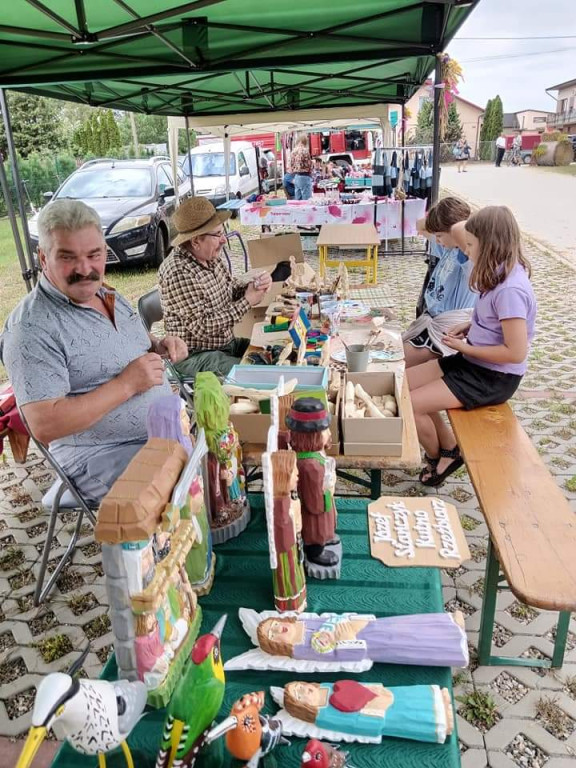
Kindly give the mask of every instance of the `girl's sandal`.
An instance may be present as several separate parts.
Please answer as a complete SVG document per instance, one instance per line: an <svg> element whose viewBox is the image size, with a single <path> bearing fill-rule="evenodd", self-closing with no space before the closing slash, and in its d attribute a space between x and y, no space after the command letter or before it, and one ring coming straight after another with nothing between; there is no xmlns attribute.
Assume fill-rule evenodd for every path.
<svg viewBox="0 0 576 768"><path fill-rule="evenodd" d="M453 460L442 473L437 473L437 466L440 459L436 460L436 464L431 468L430 475L426 480L419 479L423 485L430 487L434 487L439 485L450 475L462 466L464 462L460 454L459 446L457 446L451 450L441 449L440 452L440 458L451 458Z"/></svg>
<svg viewBox="0 0 576 768"><path fill-rule="evenodd" d="M420 482L425 483L422 477L426 474L429 474L431 478L435 472L439 461L441 457L431 457L426 454L424 454L425 465L419 474L419 478Z"/></svg>

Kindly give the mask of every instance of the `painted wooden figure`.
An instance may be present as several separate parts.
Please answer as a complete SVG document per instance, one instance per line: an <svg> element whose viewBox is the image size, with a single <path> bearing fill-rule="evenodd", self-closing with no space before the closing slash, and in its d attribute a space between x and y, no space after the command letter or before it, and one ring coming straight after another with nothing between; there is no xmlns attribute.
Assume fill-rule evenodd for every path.
<svg viewBox="0 0 576 768"><path fill-rule="evenodd" d="M283 709L278 715L288 736L293 731L283 718L286 712L288 717L312 728L308 735L320 738L324 732L340 736L348 736L348 740L363 740L378 742L385 736L442 744L452 732L454 724L452 707L449 690L433 685L417 685L387 688L380 683L360 682L356 680L340 680L333 683L320 683L297 681L286 684L283 693Z"/></svg>
<svg viewBox="0 0 576 768"><path fill-rule="evenodd" d="M83 755L97 755L99 768L104 768L106 764L105 754L120 746L123 750L128 768L134 768L134 763L126 739L141 717L146 705L147 695L146 686L140 681L130 682L123 680L111 682L102 680L76 679L76 675L86 658L88 647L66 673L52 673L43 678L37 690L32 716L32 725L15 768L29 768L42 742L52 729L60 739L67 741L73 749Z"/></svg>
<svg viewBox="0 0 576 768"><path fill-rule="evenodd" d="M339 538L335 535L336 511L334 502L335 472L335 459L326 455L325 450L330 445L330 433L329 426L331 417L322 401L316 398L300 398L293 403L286 418L286 425L290 431L289 439L291 448L296 452L299 476L298 483L298 493L302 509L302 534L306 559L311 563L322 566L334 567L339 564L339 556L332 550L326 549L327 545L339 544Z"/></svg>

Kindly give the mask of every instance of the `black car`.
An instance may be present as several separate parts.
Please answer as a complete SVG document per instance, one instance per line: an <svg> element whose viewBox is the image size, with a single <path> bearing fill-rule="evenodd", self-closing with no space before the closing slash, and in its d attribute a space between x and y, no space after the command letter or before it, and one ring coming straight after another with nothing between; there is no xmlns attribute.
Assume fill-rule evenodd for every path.
<svg viewBox="0 0 576 768"><path fill-rule="evenodd" d="M175 233L171 224L171 217L175 208L174 174L168 157L143 160L125 160L103 159L88 161L64 181L55 194L45 193L50 201L66 198L79 199L96 210L101 218L107 246L107 264L124 264L139 262L147 262L157 266L163 261ZM182 171L178 168L178 191L181 198L190 195L190 182ZM33 252L37 251L38 242L36 216L28 221Z"/></svg>

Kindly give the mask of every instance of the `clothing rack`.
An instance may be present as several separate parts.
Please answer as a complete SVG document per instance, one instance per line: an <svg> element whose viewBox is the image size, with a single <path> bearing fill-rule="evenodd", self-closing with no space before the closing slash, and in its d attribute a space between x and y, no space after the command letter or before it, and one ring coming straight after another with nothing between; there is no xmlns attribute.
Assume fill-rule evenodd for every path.
<svg viewBox="0 0 576 768"><path fill-rule="evenodd" d="M374 153L379 152L383 153L392 152L400 153L403 158L406 152L412 152L433 153L434 148L432 144L426 145L406 145L378 147L374 147ZM405 199L401 199L401 255L428 255L428 249L414 249L406 250L404 229L405 227ZM387 247L382 254L386 256L397 252L389 250ZM376 221L376 208L377 202L375 202L374 217L374 224Z"/></svg>

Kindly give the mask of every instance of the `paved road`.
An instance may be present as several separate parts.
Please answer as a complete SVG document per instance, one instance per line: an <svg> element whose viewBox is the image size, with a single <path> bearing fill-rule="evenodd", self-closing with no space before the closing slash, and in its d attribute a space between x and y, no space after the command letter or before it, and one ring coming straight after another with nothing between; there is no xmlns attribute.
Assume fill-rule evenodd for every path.
<svg viewBox="0 0 576 768"><path fill-rule="evenodd" d="M441 187L480 206L492 204L508 205L514 213L522 231L548 246L576 267L576 228L574 222L574 215L576 208L576 177L528 166L496 168L492 165L482 164L478 165L470 164L467 173L458 174L455 165L447 165L441 169Z"/></svg>

